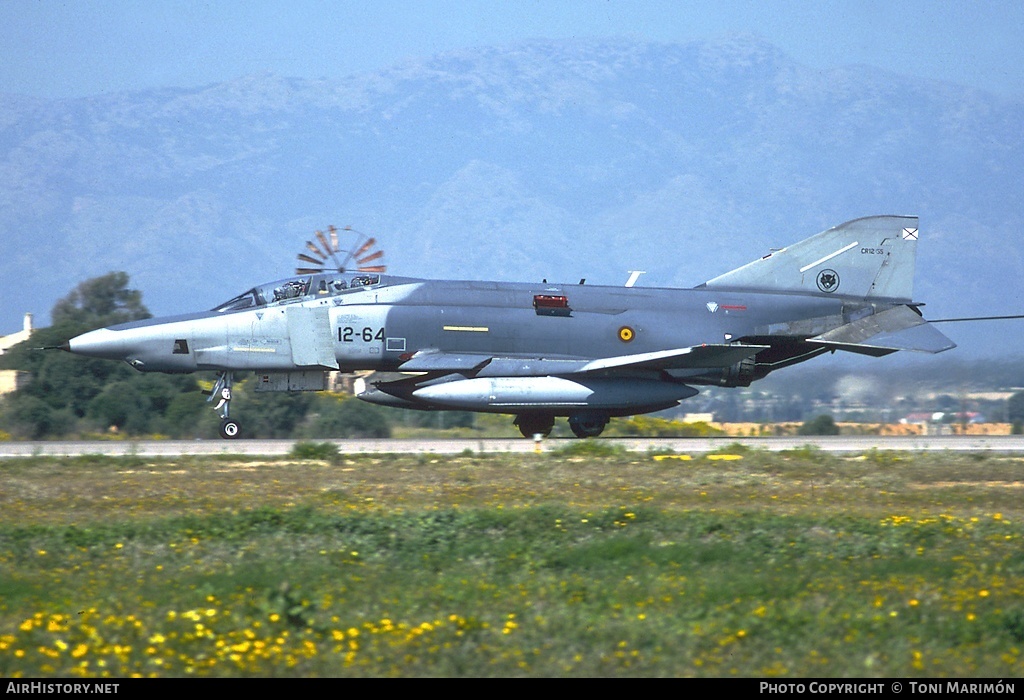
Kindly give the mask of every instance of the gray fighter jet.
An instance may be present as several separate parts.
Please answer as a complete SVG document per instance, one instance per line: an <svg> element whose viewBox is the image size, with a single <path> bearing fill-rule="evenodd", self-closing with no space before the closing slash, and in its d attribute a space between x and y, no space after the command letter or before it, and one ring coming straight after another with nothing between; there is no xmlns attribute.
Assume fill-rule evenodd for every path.
<svg viewBox="0 0 1024 700"><path fill-rule="evenodd" d="M697 385L743 387L775 370L838 350L880 357L902 349L937 354L956 345L923 318L912 291L919 222L914 216L875 216L849 221L689 289L633 287L614 287L579 284L519 283L411 279L383 274L383 266L366 265L352 272L324 265L337 247L320 234L322 246L307 244L316 257L299 257L320 267L300 268L298 276L255 287L206 312L126 323L76 336L62 348L81 355L126 361L140 371L182 373L210 370L220 373L214 389L224 438L239 437L240 425L230 418L232 373L255 371L257 389L272 391L324 390L326 370L377 370L382 378L371 382L358 398L387 406L429 410L464 410L512 414L523 436L548 435L556 417L565 416L575 436L599 436L610 417L641 414L669 408L698 393Z"/></svg>

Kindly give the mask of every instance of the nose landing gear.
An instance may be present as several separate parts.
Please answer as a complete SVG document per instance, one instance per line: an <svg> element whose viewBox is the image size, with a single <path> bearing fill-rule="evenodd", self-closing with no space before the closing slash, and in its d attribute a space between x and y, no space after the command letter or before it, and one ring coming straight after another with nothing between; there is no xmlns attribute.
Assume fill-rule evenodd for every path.
<svg viewBox="0 0 1024 700"><path fill-rule="evenodd" d="M219 429L220 436L225 439L235 439L241 437L241 427L239 422L230 418L230 403L232 396L232 381L230 372L221 372L207 401L212 401L216 398L218 402L214 408L219 414L222 420Z"/></svg>

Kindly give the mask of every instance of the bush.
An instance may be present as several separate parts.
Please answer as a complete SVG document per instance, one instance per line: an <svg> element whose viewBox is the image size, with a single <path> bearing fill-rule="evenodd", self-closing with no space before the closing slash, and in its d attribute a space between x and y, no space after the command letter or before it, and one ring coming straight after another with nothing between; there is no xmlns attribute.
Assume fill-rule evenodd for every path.
<svg viewBox="0 0 1024 700"><path fill-rule="evenodd" d="M839 429L830 415L820 415L802 424L798 431L799 435L823 436L840 434Z"/></svg>
<svg viewBox="0 0 1024 700"><path fill-rule="evenodd" d="M668 437L708 437L722 435L722 431L705 422L694 422L690 423L651 416L637 416L629 419L614 419L610 422L606 435L611 436Z"/></svg>
<svg viewBox="0 0 1024 700"><path fill-rule="evenodd" d="M298 459L309 460L332 460L338 456L338 448L336 444L329 442L312 442L304 441L295 443L290 453L290 456Z"/></svg>
<svg viewBox="0 0 1024 700"><path fill-rule="evenodd" d="M7 397L3 405L2 418L5 427L13 436L35 440L54 435L64 435L74 427L75 417L67 409L55 409L39 398L17 392Z"/></svg>
<svg viewBox="0 0 1024 700"><path fill-rule="evenodd" d="M391 437L391 426L382 408L351 398L338 398L331 396L320 396L313 410L316 414L302 431L305 437L314 438L386 438Z"/></svg>

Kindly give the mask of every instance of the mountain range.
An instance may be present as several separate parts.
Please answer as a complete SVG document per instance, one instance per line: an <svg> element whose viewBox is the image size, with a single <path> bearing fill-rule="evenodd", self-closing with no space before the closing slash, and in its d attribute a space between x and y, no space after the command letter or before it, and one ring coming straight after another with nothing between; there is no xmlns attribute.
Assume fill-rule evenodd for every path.
<svg viewBox="0 0 1024 700"><path fill-rule="evenodd" d="M1024 209L1024 101L860 65L820 71L802 65L757 36L680 44L615 41L541 41L457 51L337 80L306 80L264 74L199 88L116 93L62 100L3 95L0 109L0 334L17 331L27 310L45 325L52 304L85 279L124 269L155 316L209 308L251 286L290 275L313 232L333 224L377 237L391 272L408 276L624 284L630 270L645 270L641 286L691 286L844 221L871 214L918 214L921 227L916 294L933 318L1024 312ZM1016 353L1024 326L1004 322L943 327L968 356Z"/></svg>

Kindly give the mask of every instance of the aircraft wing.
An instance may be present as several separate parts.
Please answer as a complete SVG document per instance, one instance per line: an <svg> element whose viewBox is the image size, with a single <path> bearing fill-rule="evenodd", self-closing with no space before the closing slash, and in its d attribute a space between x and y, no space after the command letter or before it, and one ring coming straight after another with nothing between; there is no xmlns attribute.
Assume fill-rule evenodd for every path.
<svg viewBox="0 0 1024 700"><path fill-rule="evenodd" d="M754 355L758 352L770 346L764 345L709 344L669 350L612 357L593 360L585 364L581 371L587 372L621 368L670 369L725 368Z"/></svg>
<svg viewBox="0 0 1024 700"><path fill-rule="evenodd" d="M957 345L912 309L903 305L858 320L810 338L807 342L837 349L877 356L885 355L900 350L937 353L953 348Z"/></svg>
<svg viewBox="0 0 1024 700"><path fill-rule="evenodd" d="M728 367L770 346L758 345L714 344L594 359L582 358L558 358L527 356L501 356L471 353L448 353L440 351L421 351L399 367L401 372L455 372L470 373L479 377L551 376L614 370L641 369L653 370L715 368Z"/></svg>

